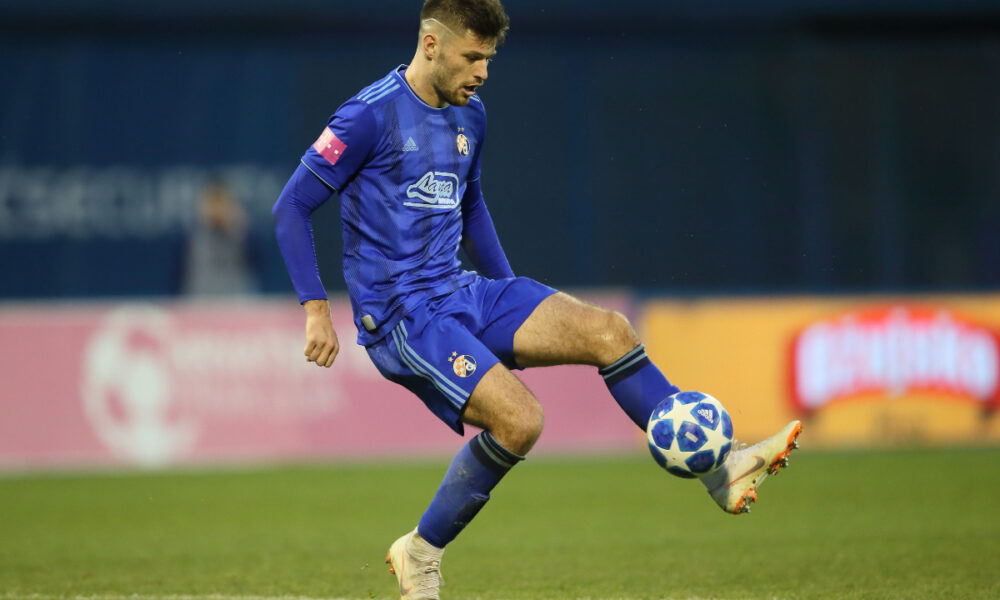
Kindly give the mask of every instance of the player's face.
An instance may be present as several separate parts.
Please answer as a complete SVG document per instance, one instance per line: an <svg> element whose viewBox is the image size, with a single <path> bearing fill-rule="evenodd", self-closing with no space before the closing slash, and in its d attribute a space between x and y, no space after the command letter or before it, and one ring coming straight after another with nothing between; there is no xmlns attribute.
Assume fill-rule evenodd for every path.
<svg viewBox="0 0 1000 600"><path fill-rule="evenodd" d="M440 99L448 104L466 106L478 88L484 84L487 77L488 62L496 55L496 45L494 40L484 40L467 31L464 36L448 35L442 40L441 49L435 58L431 76L431 84Z"/></svg>

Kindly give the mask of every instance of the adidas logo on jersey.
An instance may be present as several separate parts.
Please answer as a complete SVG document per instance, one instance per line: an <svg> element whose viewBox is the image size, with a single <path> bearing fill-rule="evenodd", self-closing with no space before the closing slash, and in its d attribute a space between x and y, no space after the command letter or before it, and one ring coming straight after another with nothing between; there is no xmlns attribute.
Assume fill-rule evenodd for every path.
<svg viewBox="0 0 1000 600"><path fill-rule="evenodd" d="M409 137L402 149L403 152L407 152L418 151L419 149L417 145L414 141L412 137Z"/></svg>

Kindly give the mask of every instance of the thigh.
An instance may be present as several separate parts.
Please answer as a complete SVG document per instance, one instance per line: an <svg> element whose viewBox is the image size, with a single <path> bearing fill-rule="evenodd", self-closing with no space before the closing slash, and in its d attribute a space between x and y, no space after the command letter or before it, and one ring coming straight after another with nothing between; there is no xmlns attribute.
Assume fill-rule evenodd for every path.
<svg viewBox="0 0 1000 600"><path fill-rule="evenodd" d="M517 363L524 367L545 366L563 364L585 364L601 367L612 363L639 344L638 337L625 317L617 312L585 302L563 292L558 292L540 303L514 335L513 348Z"/></svg>
<svg viewBox="0 0 1000 600"><path fill-rule="evenodd" d="M513 344L515 333L544 300L557 292L553 289L529 278L519 277L502 280L480 280L474 287L472 302L478 307L476 326L472 329L477 332L478 338L510 369L520 368L515 359Z"/></svg>
<svg viewBox="0 0 1000 600"><path fill-rule="evenodd" d="M464 327L453 319L421 319L411 314L405 318L383 339L367 348L369 356L384 377L405 387L418 396L435 415L460 434L464 433L461 417L472 394L483 377L499 360L489 349Z"/></svg>

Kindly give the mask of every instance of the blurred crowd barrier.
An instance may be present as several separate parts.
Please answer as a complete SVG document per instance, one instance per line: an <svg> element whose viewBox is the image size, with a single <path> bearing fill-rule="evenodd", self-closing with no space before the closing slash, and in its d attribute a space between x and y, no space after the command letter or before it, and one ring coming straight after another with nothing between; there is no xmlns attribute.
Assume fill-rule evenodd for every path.
<svg viewBox="0 0 1000 600"><path fill-rule="evenodd" d="M797 417L804 421L803 443L816 447L997 443L1000 438L1000 295L944 295L882 297L866 296L747 298L686 301L653 300L642 305L640 320L651 356L680 387L704 391L719 397L731 412L738 437L752 441L770 434L786 420Z"/></svg>
<svg viewBox="0 0 1000 600"><path fill-rule="evenodd" d="M330 370L306 363L302 354L304 317L294 300L250 300L209 303L125 303L5 305L0 312L0 469L209 464L254 461L350 459L451 454L462 442L402 388L383 380L355 342L348 301L342 298L333 302L333 314L343 349ZM678 386L714 394L730 409L740 439L755 440L769 434L790 418L801 418L807 423L803 441L812 447L984 443L1000 442L1000 296L724 298L690 300L636 299L624 293L585 294L586 299L630 314L642 332L651 356ZM546 430L537 447L537 453L643 451L643 436L617 409L594 368L559 367L522 372L524 380L540 399L546 411Z"/></svg>
<svg viewBox="0 0 1000 600"><path fill-rule="evenodd" d="M329 371L306 362L303 355L304 315L294 299L207 303L151 303L7 305L0 309L0 468L14 469L110 466L159 466L185 464L368 458L452 454L463 442L407 391L383 379L357 344L348 301L344 298L333 301L333 316L342 351ZM539 452L618 451L637 448L642 438L632 423L620 415L594 368L561 367L525 373L525 381L545 402L548 430L537 448ZM587 299L625 311L627 297L621 294L596 294Z"/></svg>

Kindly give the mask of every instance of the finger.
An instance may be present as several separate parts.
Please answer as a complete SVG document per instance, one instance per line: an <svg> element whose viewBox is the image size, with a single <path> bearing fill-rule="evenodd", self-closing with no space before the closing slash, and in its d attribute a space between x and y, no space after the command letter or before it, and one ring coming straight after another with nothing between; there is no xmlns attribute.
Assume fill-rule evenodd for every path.
<svg viewBox="0 0 1000 600"><path fill-rule="evenodd" d="M328 361L331 351L329 348L324 348L315 358L316 365L321 367L325 366Z"/></svg>
<svg viewBox="0 0 1000 600"><path fill-rule="evenodd" d="M327 352L324 345L320 344L316 344L308 358L308 361L312 362L316 362L317 364L321 364L321 359L325 361L324 356Z"/></svg>
<svg viewBox="0 0 1000 600"><path fill-rule="evenodd" d="M307 341L307 342L304 348L304 354L307 358L312 354L316 344L314 341Z"/></svg>
<svg viewBox="0 0 1000 600"><path fill-rule="evenodd" d="M339 352L339 345L335 345L330 354L328 359L325 363L324 366L328 368L331 367L335 359Z"/></svg>

